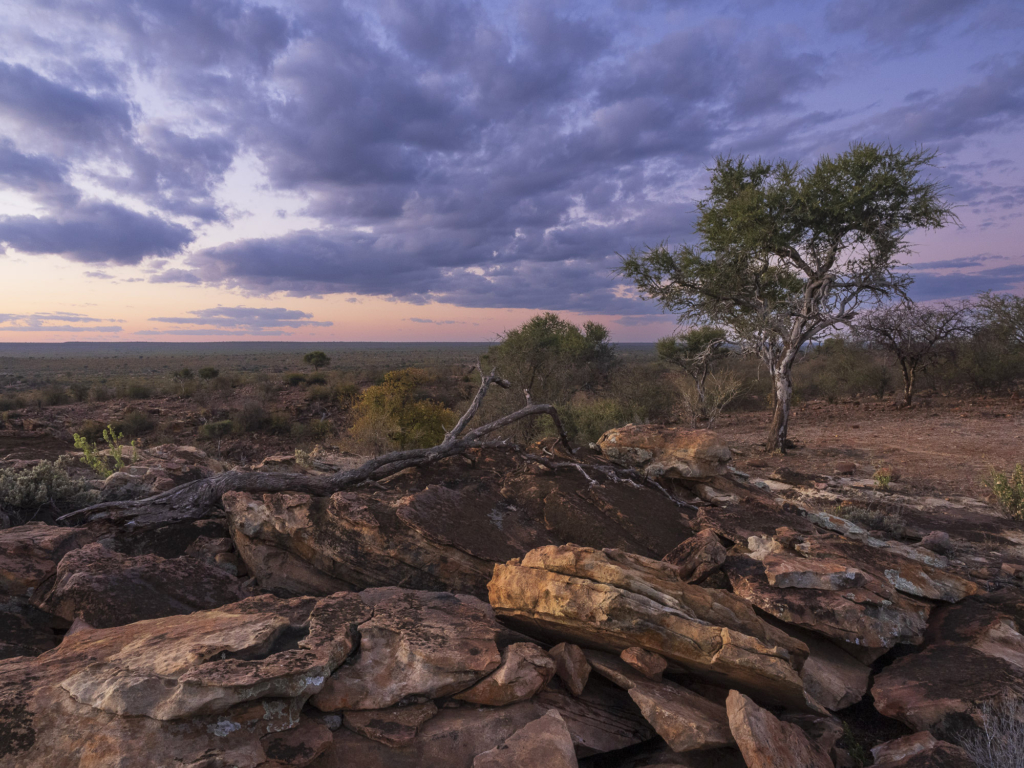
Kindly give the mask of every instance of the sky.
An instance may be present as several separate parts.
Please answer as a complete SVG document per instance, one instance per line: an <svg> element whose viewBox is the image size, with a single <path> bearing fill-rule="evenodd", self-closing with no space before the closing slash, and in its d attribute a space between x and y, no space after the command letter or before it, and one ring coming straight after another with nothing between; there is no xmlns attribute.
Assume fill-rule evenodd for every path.
<svg viewBox="0 0 1024 768"><path fill-rule="evenodd" d="M0 8L0 341L272 339L358 341L490 340L542 310L603 322L617 341L652 341L673 331L676 322L615 277L619 256L636 246L691 242L695 210L714 158L723 154L783 158L807 164L862 140L938 151L931 177L944 184L960 225L912 235L913 297L927 301L1024 288L1024 5L1018 0L614 0L595 2L416 0L76 0L4 0Z"/></svg>

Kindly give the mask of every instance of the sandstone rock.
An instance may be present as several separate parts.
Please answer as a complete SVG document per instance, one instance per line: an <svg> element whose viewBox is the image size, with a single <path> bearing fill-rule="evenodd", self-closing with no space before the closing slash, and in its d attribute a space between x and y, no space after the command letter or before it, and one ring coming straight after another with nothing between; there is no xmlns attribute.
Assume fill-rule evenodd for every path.
<svg viewBox="0 0 1024 768"><path fill-rule="evenodd" d="M529 702L544 711L553 707L558 710L569 727L579 758L623 749L654 738L655 732L639 711L627 692L597 675L591 675L591 679L581 696L575 698L556 681L552 681L549 686L537 693Z"/></svg>
<svg viewBox="0 0 1024 768"><path fill-rule="evenodd" d="M857 472L857 464L850 462L840 462L835 465L834 471L836 475L844 476L842 475L851 476Z"/></svg>
<svg viewBox="0 0 1024 768"><path fill-rule="evenodd" d="M837 743L844 734L844 729L842 721L835 717L801 713L783 713L779 719L784 722L798 726L805 734L812 743L816 745L827 755L832 753Z"/></svg>
<svg viewBox="0 0 1024 768"><path fill-rule="evenodd" d="M831 711L838 711L861 701L868 691L871 672L871 667L855 658L838 646L815 633L802 630L796 627L787 627L794 637L806 643L811 653L802 668L800 673L807 691L816 701Z"/></svg>
<svg viewBox="0 0 1024 768"><path fill-rule="evenodd" d="M634 645L660 654L676 667L718 684L729 682L766 699L801 709L815 706L807 702L798 673L807 647L757 618L747 605L729 593L695 587L667 577L669 565L613 551L603 552L572 546L535 549L519 562L496 566L489 586L491 606L507 621L529 633L617 653ZM785 645L767 642L784 637Z"/></svg>
<svg viewBox="0 0 1024 768"><path fill-rule="evenodd" d="M668 663L663 657L639 647L634 646L624 649L620 654L621 659L650 680L660 680L664 671L667 669Z"/></svg>
<svg viewBox="0 0 1024 768"><path fill-rule="evenodd" d="M391 747L396 747L408 744L414 739L420 726L437 714L438 710L431 700L425 703L379 710L357 710L344 713L344 725L354 732Z"/></svg>
<svg viewBox="0 0 1024 768"><path fill-rule="evenodd" d="M95 540L95 535L86 529L51 526L41 523L30 523L0 531L0 594L12 596L31 596L40 585L56 573L57 565L65 554Z"/></svg>
<svg viewBox="0 0 1024 768"><path fill-rule="evenodd" d="M862 587L840 591L815 589L780 589L769 584L764 565L746 556L730 556L723 567L736 594L757 607L787 623L807 628L854 647L862 647L882 652L898 643L920 644L931 606L897 594L887 582L876 579Z"/></svg>
<svg viewBox="0 0 1024 768"><path fill-rule="evenodd" d="M24 598L10 597L0 599L0 659L22 656L36 656L55 647L59 643L62 632L70 627L68 621L45 612L32 605Z"/></svg>
<svg viewBox="0 0 1024 768"><path fill-rule="evenodd" d="M863 587L870 579L866 574L850 565L808 558L775 554L768 554L758 559L764 563L766 576L770 585L780 589L814 589L836 591Z"/></svg>
<svg viewBox="0 0 1024 768"><path fill-rule="evenodd" d="M698 583L719 570L726 557L726 551L715 534L711 530L698 532L684 541L663 558L663 560L678 567L681 578L692 584Z"/></svg>
<svg viewBox="0 0 1024 768"><path fill-rule="evenodd" d="M480 705L501 706L529 699L551 679L555 672L555 662L538 646L532 643L514 643L502 651L502 663L496 670L470 688L455 695L457 699Z"/></svg>
<svg viewBox="0 0 1024 768"><path fill-rule="evenodd" d="M195 558L185 557L166 560L154 555L127 557L112 551L97 542L72 551L60 561L53 586L38 603L42 609L70 621L80 617L93 627L106 628L143 620L190 613L236 602L250 596L238 580L222 569Z"/></svg>
<svg viewBox="0 0 1024 768"><path fill-rule="evenodd" d="M724 708L677 684L667 681L653 681L636 672L633 668L611 655L593 651L588 653L588 658L596 671L627 691L645 718L675 752L685 752L723 747L734 743Z"/></svg>
<svg viewBox="0 0 1024 768"><path fill-rule="evenodd" d="M261 588L280 597L292 597L304 595L328 595L340 591L352 591L352 585L342 579L334 578L298 556L286 550L248 537L239 530L233 530L233 536L235 545L247 571L253 575Z"/></svg>
<svg viewBox="0 0 1024 768"><path fill-rule="evenodd" d="M939 554L944 555L948 554L953 548L953 544L949 534L943 531L931 531L920 541L919 546L933 551Z"/></svg>
<svg viewBox="0 0 1024 768"><path fill-rule="evenodd" d="M798 726L780 721L768 711L759 707L750 699L737 691L731 691L726 702L729 725L733 736L749 768L833 768L832 762L826 753L810 741Z"/></svg>
<svg viewBox="0 0 1024 768"><path fill-rule="evenodd" d="M810 520L802 514L800 510L785 503L779 508L757 503L748 503L717 507L703 507L697 515L694 524L695 530L710 531L727 540L740 544L747 545L751 536L759 536L771 539L780 528L786 528L798 535L804 536L816 534L820 532Z"/></svg>
<svg viewBox="0 0 1024 768"><path fill-rule="evenodd" d="M619 464L643 470L649 477L682 480L708 478L726 473L731 454L728 447L713 432L706 430L688 430L650 425L630 425L607 431L597 442L603 454Z"/></svg>
<svg viewBox="0 0 1024 768"><path fill-rule="evenodd" d="M169 765L230 765L246 768L269 765L305 766L328 746L330 731L305 723L301 702L344 657L355 642L355 623L369 616L367 606L349 594L318 600L306 598L285 601L265 595L209 611L69 634L58 647L37 658L20 657L0 662L0 765L64 767L102 766ZM171 715L180 718L172 721L159 719Z"/></svg>
<svg viewBox="0 0 1024 768"><path fill-rule="evenodd" d="M570 733L558 711L551 709L542 717L529 723L518 730L500 746L479 754L472 763L473 768L574 768L578 765Z"/></svg>
<svg viewBox="0 0 1024 768"><path fill-rule="evenodd" d="M577 645L563 642L556 645L550 649L549 654L555 663L556 674L570 692L577 697L581 695L587 683L591 670L591 665L587 662L584 652Z"/></svg>
<svg viewBox="0 0 1024 768"><path fill-rule="evenodd" d="M1006 697L1024 697L1024 635L1020 631L1024 623L1024 596L1017 589L1005 589L990 594L971 597L956 605L943 607L935 612L925 639L926 647L919 653L898 659L876 676L871 691L877 710L885 715L902 721L915 730L927 730L940 737L954 738L962 728L965 717L976 717L982 704Z"/></svg>
<svg viewBox="0 0 1024 768"><path fill-rule="evenodd" d="M505 629L493 619L489 607L474 598L443 593L414 592L397 588L379 588L360 592L360 597L372 611L372 617L360 625L359 655L351 662L339 668L311 700L313 705L325 712L345 710L384 709L404 701L435 699L464 691L496 669L501 662L501 654L496 641Z"/></svg>
<svg viewBox="0 0 1024 768"><path fill-rule="evenodd" d="M937 739L928 732L924 731L883 743L871 749L875 765L879 768L976 768L976 764L961 747Z"/></svg>

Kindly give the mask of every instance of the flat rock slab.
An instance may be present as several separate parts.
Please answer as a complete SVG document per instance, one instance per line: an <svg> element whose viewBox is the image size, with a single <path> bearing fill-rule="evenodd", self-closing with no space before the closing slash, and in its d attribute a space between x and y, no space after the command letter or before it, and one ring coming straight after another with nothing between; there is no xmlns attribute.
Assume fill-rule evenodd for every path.
<svg viewBox="0 0 1024 768"><path fill-rule="evenodd" d="M420 726L437 714L438 710L434 702L430 701L425 703L379 710L357 710L344 713L343 723L349 730L390 747L398 747L411 743L415 737Z"/></svg>
<svg viewBox="0 0 1024 768"><path fill-rule="evenodd" d="M748 625L733 613L728 626L711 624L702 615L723 615L727 613L715 604L717 590L706 590L681 583L683 587L699 592L698 609L680 602L678 596L660 592L644 575L650 569L657 575L666 564L632 556L619 560L617 553L604 553L582 547L545 547L527 554L521 562L496 566L489 586L491 606L506 620L530 633L616 653L634 645L658 653L678 669L684 669L713 683L750 690L766 700L803 710L817 707L807 700L792 654L779 644L772 644L732 627ZM772 637L785 635L757 618L750 630ZM787 637L789 647L807 648ZM722 601L742 603L731 594Z"/></svg>
<svg viewBox="0 0 1024 768"><path fill-rule="evenodd" d="M652 681L618 658L606 653L591 651L586 654L594 670L628 692L648 722L675 752L685 752L731 746L735 742L730 732L726 709L685 688L669 681Z"/></svg>
<svg viewBox="0 0 1024 768"><path fill-rule="evenodd" d="M549 682L554 675L556 668L554 660L540 647L532 643L521 642L512 644L502 651L502 661L498 668L470 688L455 695L457 699L478 705L503 706L530 698Z"/></svg>
<svg viewBox="0 0 1024 768"><path fill-rule="evenodd" d="M691 480L712 477L725 474L731 457L730 449L714 432L707 430L690 430L654 425L629 425L607 431L598 441L598 446L604 455L621 465L642 469L649 477L679 480Z"/></svg>
<svg viewBox="0 0 1024 768"><path fill-rule="evenodd" d="M760 504L735 504L722 507L706 507L701 509L694 522L695 529L712 532L732 542L745 545L751 536L773 536L779 528L788 528L801 535L811 535L821 532L797 508L784 505L779 509Z"/></svg>
<svg viewBox="0 0 1024 768"><path fill-rule="evenodd" d="M192 557L165 559L156 555L126 556L110 550L97 542L71 551L60 560L53 585L39 603L40 608L70 621L80 617L96 629L117 626L144 620L191 613L237 602L251 596L240 580L220 567Z"/></svg>
<svg viewBox="0 0 1024 768"><path fill-rule="evenodd" d="M58 563L69 552L94 541L97 537L87 529L52 526L42 523L31 523L0 531L0 595L31 597L37 588L56 573Z"/></svg>

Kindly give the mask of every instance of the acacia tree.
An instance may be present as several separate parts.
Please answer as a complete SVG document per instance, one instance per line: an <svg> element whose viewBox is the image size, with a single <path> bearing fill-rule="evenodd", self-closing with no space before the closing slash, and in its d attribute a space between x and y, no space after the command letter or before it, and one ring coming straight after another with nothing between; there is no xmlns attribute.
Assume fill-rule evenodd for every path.
<svg viewBox="0 0 1024 768"><path fill-rule="evenodd" d="M996 294L989 290L978 295L978 302L981 318L1014 345L1024 346L1024 297L1017 296L1010 294Z"/></svg>
<svg viewBox="0 0 1024 768"><path fill-rule="evenodd" d="M924 306L905 301L881 307L862 315L855 323L854 330L859 337L888 351L895 356L901 368L904 381L904 406L912 405L916 375L941 358L947 343L970 331L972 307L969 302L946 303L935 306Z"/></svg>
<svg viewBox="0 0 1024 768"><path fill-rule="evenodd" d="M304 354L303 361L313 367L314 371L318 371L319 368L327 366L330 362L330 358L322 351L315 351Z"/></svg>
<svg viewBox="0 0 1024 768"><path fill-rule="evenodd" d="M727 355L727 336L723 329L707 326L702 326L688 331L659 339L656 345L656 350L660 358L680 368L693 380L694 388L692 404L687 400L694 428L698 426L701 419L706 420L709 428L714 419L713 408L709 408L706 390L707 380L715 363Z"/></svg>
<svg viewBox="0 0 1024 768"><path fill-rule="evenodd" d="M694 228L700 242L670 251L665 244L629 251L618 272L634 282L643 298L657 300L665 310L678 313L682 322L717 325L727 329L742 346L758 354L773 378L776 405L765 449L785 453L792 391L791 369L802 346L829 329L850 322L863 304L905 294L910 277L899 272L899 257L910 251L908 236L916 228L938 228L956 219L949 204L942 200L942 187L921 175L936 155L923 149L908 150L858 142L839 155L821 157L812 167L802 168L795 162L717 157L706 196L696 204L699 216Z"/></svg>

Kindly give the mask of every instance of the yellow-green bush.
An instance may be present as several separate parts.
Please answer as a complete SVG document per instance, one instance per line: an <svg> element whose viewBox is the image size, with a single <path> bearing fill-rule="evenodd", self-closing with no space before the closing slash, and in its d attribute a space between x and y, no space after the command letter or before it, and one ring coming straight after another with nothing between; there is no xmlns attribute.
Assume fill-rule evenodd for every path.
<svg viewBox="0 0 1024 768"><path fill-rule="evenodd" d="M382 383L368 388L363 391L354 409L356 419L349 434L360 449L376 454L398 449L426 447L439 443L444 437L446 429L450 429L456 421L456 415L442 404L428 399L418 399L415 391L429 379L428 375L420 369L408 368L386 374Z"/></svg>

